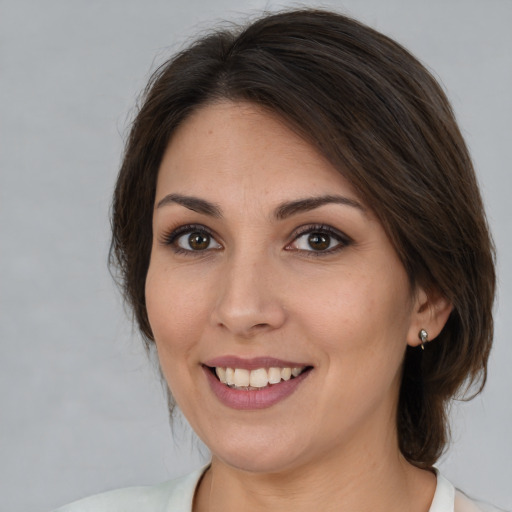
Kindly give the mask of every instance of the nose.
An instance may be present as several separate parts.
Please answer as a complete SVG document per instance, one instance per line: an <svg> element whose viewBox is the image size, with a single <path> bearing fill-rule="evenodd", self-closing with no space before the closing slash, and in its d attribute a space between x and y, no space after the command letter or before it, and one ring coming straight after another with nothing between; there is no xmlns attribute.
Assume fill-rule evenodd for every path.
<svg viewBox="0 0 512 512"><path fill-rule="evenodd" d="M259 333L268 332L280 328L286 320L286 312L282 303L279 287L279 270L268 261L263 258L254 257L250 259L241 255L232 261L226 262L225 267L220 276L219 294L212 315L212 320L215 325L225 329L238 338L247 339L251 338Z"/></svg>

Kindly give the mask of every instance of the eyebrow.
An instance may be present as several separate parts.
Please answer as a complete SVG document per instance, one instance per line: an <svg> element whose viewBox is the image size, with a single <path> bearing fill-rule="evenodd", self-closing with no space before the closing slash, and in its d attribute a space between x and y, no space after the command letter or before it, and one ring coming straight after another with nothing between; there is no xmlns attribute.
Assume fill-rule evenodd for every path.
<svg viewBox="0 0 512 512"><path fill-rule="evenodd" d="M328 204L339 204L352 207L366 214L366 208L360 203L353 199L338 195L328 195L324 196L300 199L283 203L276 208L274 212L274 218L277 220L283 220L297 214L313 210ZM175 203L198 213L217 218L222 218L223 214L221 208L216 204L200 198L178 194L169 194L162 199L157 203L156 208L160 208L167 205Z"/></svg>
<svg viewBox="0 0 512 512"><path fill-rule="evenodd" d="M156 208L160 208L169 204L176 203L198 213L218 218L222 217L221 208L217 205L208 201L195 197L178 194L169 194L159 201Z"/></svg>
<svg viewBox="0 0 512 512"><path fill-rule="evenodd" d="M276 209L274 215L277 220L283 220L289 217L300 213L307 212L328 204L339 204L359 209L362 213L366 213L365 207L357 201L353 199L338 195L327 195L323 196L300 199L282 204Z"/></svg>

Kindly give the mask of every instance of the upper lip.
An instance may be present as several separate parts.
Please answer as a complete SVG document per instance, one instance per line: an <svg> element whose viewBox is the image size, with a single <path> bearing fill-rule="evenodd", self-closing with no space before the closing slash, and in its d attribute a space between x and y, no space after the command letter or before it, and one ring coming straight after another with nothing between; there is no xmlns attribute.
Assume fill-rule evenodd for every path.
<svg viewBox="0 0 512 512"><path fill-rule="evenodd" d="M272 367L285 368L300 368L312 365L295 361L283 360L267 356L251 358L243 358L232 355L228 355L226 356L221 356L207 361L203 363L206 366L211 367L234 368L253 370L261 368L268 368Z"/></svg>

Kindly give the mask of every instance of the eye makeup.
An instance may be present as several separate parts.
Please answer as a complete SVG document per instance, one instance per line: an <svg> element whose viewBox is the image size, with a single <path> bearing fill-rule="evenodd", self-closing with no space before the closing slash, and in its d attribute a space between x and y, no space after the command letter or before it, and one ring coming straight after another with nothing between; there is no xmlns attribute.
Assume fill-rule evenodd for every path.
<svg viewBox="0 0 512 512"><path fill-rule="evenodd" d="M334 254L344 249L353 243L352 239L342 232L326 224L312 224L299 227L292 235L293 241L284 248L287 250L300 252L309 257L320 257ZM306 240L302 241L303 247L297 247L297 243L301 238L305 238L309 235ZM304 243L310 247L308 249L304 247Z"/></svg>
<svg viewBox="0 0 512 512"><path fill-rule="evenodd" d="M177 254L181 254L194 256L199 255L203 255L209 251L223 249L217 240L215 234L205 226L200 224L186 224L166 232L160 237L160 243L165 246L170 246L173 251ZM187 240L180 240L187 235L189 235ZM188 244L190 248L184 246Z"/></svg>
<svg viewBox="0 0 512 512"><path fill-rule="evenodd" d="M324 224L309 224L298 227L289 237L293 240L284 246L284 250L296 252L309 257L319 257L332 255L351 245L353 241L349 236L331 226ZM218 251L224 249L217 239L217 235L207 227L201 224L185 224L165 232L160 238L160 243L171 248L176 254L183 254L189 256L205 255L211 251Z"/></svg>

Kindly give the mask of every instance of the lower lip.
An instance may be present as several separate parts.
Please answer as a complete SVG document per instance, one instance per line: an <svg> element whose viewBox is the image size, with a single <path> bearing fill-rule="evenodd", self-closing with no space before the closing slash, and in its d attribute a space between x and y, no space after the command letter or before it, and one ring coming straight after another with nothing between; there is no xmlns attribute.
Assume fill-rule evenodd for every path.
<svg viewBox="0 0 512 512"><path fill-rule="evenodd" d="M228 387L217 379L208 368L202 367L205 373L210 387L219 400L225 405L233 409L246 410L264 409L276 404L289 396L296 391L296 390L307 377L311 371L311 369L306 370L297 377L263 388L255 390L240 390Z"/></svg>

